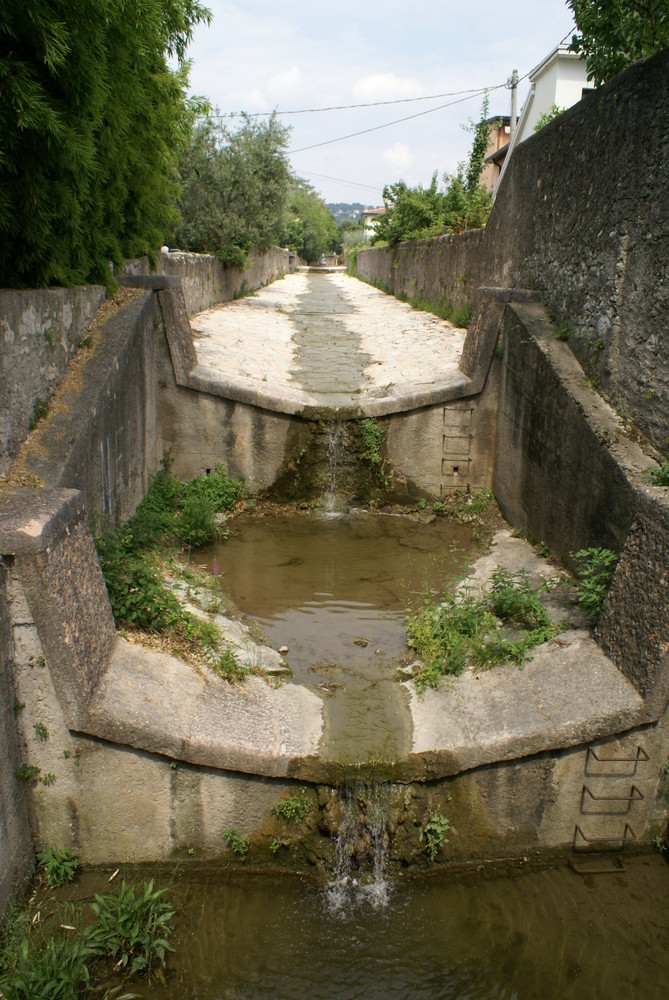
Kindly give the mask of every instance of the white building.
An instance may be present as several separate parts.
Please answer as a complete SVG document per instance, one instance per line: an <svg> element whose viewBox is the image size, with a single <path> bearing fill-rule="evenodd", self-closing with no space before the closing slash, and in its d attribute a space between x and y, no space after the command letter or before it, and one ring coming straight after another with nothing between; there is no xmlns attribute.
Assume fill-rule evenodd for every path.
<svg viewBox="0 0 669 1000"><path fill-rule="evenodd" d="M564 45L558 45L529 75L530 91L521 111L513 139L509 145L503 162L497 184L501 181L515 147L534 133L534 128L541 116L547 113L555 105L565 110L581 100L585 93L593 88L587 73L586 62L579 54L572 52Z"/></svg>

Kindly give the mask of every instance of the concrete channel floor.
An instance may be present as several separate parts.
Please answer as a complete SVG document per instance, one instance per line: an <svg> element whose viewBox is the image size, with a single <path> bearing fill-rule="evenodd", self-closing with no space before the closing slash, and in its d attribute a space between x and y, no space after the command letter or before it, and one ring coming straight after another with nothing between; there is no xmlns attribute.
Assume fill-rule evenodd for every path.
<svg viewBox="0 0 669 1000"><path fill-rule="evenodd" d="M430 402L441 391L450 396L456 388L465 389L469 379L458 369L466 332L435 316L418 310L340 271L318 272L302 269L245 298L215 306L191 318L198 363L192 374L192 385L235 398L244 398L266 408L293 413L325 408L352 409L370 413L403 410Z"/></svg>

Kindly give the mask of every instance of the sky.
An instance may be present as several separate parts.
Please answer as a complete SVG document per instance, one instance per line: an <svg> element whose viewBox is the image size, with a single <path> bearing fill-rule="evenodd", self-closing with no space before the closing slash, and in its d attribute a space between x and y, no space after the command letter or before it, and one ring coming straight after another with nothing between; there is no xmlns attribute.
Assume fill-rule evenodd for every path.
<svg viewBox="0 0 669 1000"><path fill-rule="evenodd" d="M307 179L327 202L360 202L368 206L382 205L382 187L401 178L411 185L429 184L433 173L453 173L468 154L473 136L462 127L480 118L483 88L489 88L490 115L510 114L510 91L504 86L515 67L522 79L575 27L566 0L429 0L337 0L336 4L279 3L266 0L203 0L213 14L211 26L199 25L189 49L191 93L205 96L223 114L244 111L252 115L276 110L282 122L292 127L288 154L294 173ZM518 112L530 88L526 78L518 86ZM406 102L359 108L349 106L386 101ZM383 127L379 126L418 114L411 120ZM341 137L371 129L364 134L345 139ZM309 110L346 106L346 110Z"/></svg>

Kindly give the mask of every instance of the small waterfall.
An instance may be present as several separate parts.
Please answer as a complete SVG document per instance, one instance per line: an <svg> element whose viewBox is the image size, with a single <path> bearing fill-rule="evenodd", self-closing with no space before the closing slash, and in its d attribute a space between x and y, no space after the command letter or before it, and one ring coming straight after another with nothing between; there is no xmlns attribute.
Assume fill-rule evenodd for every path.
<svg viewBox="0 0 669 1000"><path fill-rule="evenodd" d="M354 906L363 903L369 904L375 909L381 909L387 905L389 897L389 886L385 878L388 844L386 816L391 786L387 783L375 782L370 785L361 782L344 787L340 793L340 819L336 847L336 857L334 877L327 890L328 900L331 910L336 913L345 913Z"/></svg>
<svg viewBox="0 0 669 1000"><path fill-rule="evenodd" d="M326 437L327 476L325 498L325 511L329 514L334 514L339 512L343 509L338 495L339 477L346 440L346 436L343 425L336 415L335 419L328 421Z"/></svg>

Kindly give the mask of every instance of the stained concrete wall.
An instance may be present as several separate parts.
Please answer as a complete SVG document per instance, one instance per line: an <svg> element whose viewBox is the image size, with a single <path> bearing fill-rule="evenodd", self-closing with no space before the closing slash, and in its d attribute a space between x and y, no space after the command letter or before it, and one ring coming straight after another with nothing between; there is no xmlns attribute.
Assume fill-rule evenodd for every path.
<svg viewBox="0 0 669 1000"><path fill-rule="evenodd" d="M13 646L8 591L7 593L10 561L0 558L0 746L3 750L0 754L0 915L4 912L8 899L31 869L33 854L28 809L27 788L16 776L19 760L16 720L19 701L15 699L13 668Z"/></svg>
<svg viewBox="0 0 669 1000"><path fill-rule="evenodd" d="M0 439L0 474L7 469L28 432L36 400L46 402L56 389L79 342L85 335L87 326L107 293L103 286L83 286L71 289L56 288L25 291L0 289Z"/></svg>
<svg viewBox="0 0 669 1000"><path fill-rule="evenodd" d="M370 280L381 278L396 292L459 303L472 302L480 284L540 289L553 315L574 331L569 344L581 363L599 383L602 393L666 454L669 444L669 341L665 330L669 299L669 216L662 186L669 173L669 154L665 125L669 112L669 50L635 65L582 100L515 150L485 230L457 236L400 244L396 249L369 249L358 254L357 274Z"/></svg>
<svg viewBox="0 0 669 1000"><path fill-rule="evenodd" d="M251 253L246 269L226 268L217 257L212 255L188 253L176 250L166 254L162 253L157 256L155 273L180 277L188 315L193 315L210 307L217 302L229 301L246 289L257 289L269 283L283 273L292 273L297 267L297 256L288 250L274 247L262 254ZM126 262L122 274L127 275L152 274L148 257Z"/></svg>

